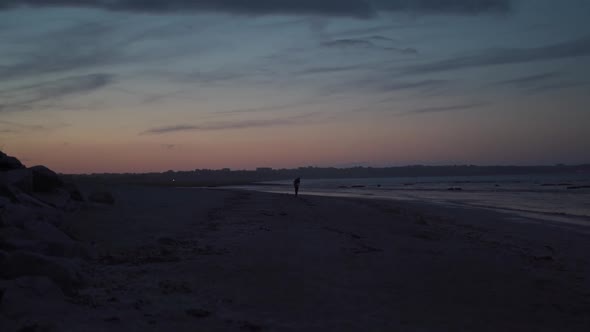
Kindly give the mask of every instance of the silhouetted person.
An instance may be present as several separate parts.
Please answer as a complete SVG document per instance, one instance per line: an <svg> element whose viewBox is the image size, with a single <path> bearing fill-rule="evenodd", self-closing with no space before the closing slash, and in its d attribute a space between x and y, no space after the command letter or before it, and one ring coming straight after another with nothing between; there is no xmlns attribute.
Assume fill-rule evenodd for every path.
<svg viewBox="0 0 590 332"><path fill-rule="evenodd" d="M293 181L293 183L295 191L295 196L298 196L298 194L300 183L300 179L299 177L297 178Z"/></svg>

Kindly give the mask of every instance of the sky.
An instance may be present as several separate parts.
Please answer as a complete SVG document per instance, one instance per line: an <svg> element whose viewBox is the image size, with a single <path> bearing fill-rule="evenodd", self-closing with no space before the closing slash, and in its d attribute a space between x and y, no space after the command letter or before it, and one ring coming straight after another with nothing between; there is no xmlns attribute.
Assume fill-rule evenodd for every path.
<svg viewBox="0 0 590 332"><path fill-rule="evenodd" d="M259 167L432 165L465 164L488 165L538 165L590 163L590 0L251 0L0 0L0 149L30 166L42 164L62 173L141 172L211 168L251 169Z"/></svg>

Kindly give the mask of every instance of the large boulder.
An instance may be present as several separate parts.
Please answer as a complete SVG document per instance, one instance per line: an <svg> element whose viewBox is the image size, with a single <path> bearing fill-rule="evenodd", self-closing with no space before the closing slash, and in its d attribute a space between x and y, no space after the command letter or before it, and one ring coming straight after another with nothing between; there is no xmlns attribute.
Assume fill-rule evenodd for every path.
<svg viewBox="0 0 590 332"><path fill-rule="evenodd" d="M84 202L84 197L82 193L78 188L77 186L71 183L67 183L65 187L65 190L69 193L70 197L73 201L80 202Z"/></svg>
<svg viewBox="0 0 590 332"><path fill-rule="evenodd" d="M31 220L25 222L22 228L12 226L6 227L0 229L0 250L11 251L26 251L50 256L89 259L95 256L91 248L84 244L71 238L62 231L52 224L44 221Z"/></svg>
<svg viewBox="0 0 590 332"><path fill-rule="evenodd" d="M1 151L0 152L0 171L6 171L25 168L25 167L17 158L13 157L7 155Z"/></svg>
<svg viewBox="0 0 590 332"><path fill-rule="evenodd" d="M0 263L0 278L13 279L26 276L38 276L47 277L60 286L64 293L68 294L72 294L76 288L80 287L83 283L83 279L79 270L80 262L68 259L54 257L50 257L23 251L16 251L8 254Z"/></svg>
<svg viewBox="0 0 590 332"><path fill-rule="evenodd" d="M0 209L2 209L9 205L12 201L10 198L0 195Z"/></svg>
<svg viewBox="0 0 590 332"><path fill-rule="evenodd" d="M0 184L0 198L5 199L12 202L17 202L17 197L14 191L8 186L1 183Z"/></svg>
<svg viewBox="0 0 590 332"><path fill-rule="evenodd" d="M10 188L17 188L25 192L33 192L33 174L31 170L27 169L16 169L12 170L0 172L0 186L7 188L2 190L2 192L8 191L12 190L14 193L14 189Z"/></svg>
<svg viewBox="0 0 590 332"><path fill-rule="evenodd" d="M51 192L39 192L33 194L34 198L52 207L63 210L67 208L72 199L70 193L63 189L56 189Z"/></svg>
<svg viewBox="0 0 590 332"><path fill-rule="evenodd" d="M33 190L36 192L50 192L56 189L63 187L64 183L60 177L56 173L44 166L36 166L29 168L32 173L32 180Z"/></svg>
<svg viewBox="0 0 590 332"><path fill-rule="evenodd" d="M20 204L8 203L0 211L0 215L2 219L4 226L11 226L22 227L25 222L29 220L33 220L37 218L35 211L29 207Z"/></svg>

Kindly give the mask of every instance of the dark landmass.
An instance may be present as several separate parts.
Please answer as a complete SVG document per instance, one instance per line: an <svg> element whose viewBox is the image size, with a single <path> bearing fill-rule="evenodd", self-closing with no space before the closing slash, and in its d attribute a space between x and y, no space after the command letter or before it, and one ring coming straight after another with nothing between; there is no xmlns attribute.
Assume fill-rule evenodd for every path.
<svg viewBox="0 0 590 332"><path fill-rule="evenodd" d="M476 166L472 165L430 166L417 165L411 166L375 168L370 167L337 168L305 167L286 169L259 168L255 170L237 170L223 169L219 170L203 169L197 169L193 171L169 171L161 173L125 173L121 174L111 173L75 175L64 175L65 177L78 182L87 182L133 184L156 185L185 187L202 186L243 185L264 181L274 181L302 177L306 179L361 178L404 177L455 176L517 175L526 174L590 174L590 164L582 165L528 166Z"/></svg>

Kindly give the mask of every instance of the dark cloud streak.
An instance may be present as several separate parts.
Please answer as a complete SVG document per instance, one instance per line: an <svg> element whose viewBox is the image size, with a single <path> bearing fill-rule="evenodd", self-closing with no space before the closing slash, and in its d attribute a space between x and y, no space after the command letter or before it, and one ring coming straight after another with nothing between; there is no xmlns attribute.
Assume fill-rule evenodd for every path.
<svg viewBox="0 0 590 332"><path fill-rule="evenodd" d="M176 125L152 128L140 133L140 135L145 135L164 134L177 132L198 131L210 131L236 129L243 129L269 127L282 126L297 125L312 122L317 122L317 113L310 113L291 117L272 119L241 120L235 121L212 122L198 125Z"/></svg>
<svg viewBox="0 0 590 332"><path fill-rule="evenodd" d="M475 103L445 106L428 107L407 111L402 113L398 113L395 115L402 116L413 115L433 113L437 113L455 111L479 108L479 107L489 105L489 103L482 102L478 103Z"/></svg>
<svg viewBox="0 0 590 332"><path fill-rule="evenodd" d="M0 9L6 9L23 6L36 7L77 7L96 8L114 11L146 12L151 13L186 12L217 12L252 15L287 14L297 14L327 16L341 16L365 18L374 16L380 12L389 12L406 11L418 13L433 14L447 13L454 14L473 14L489 12L506 12L511 9L513 0L279 0L252 0L248 1L240 0L143 0L5 0L0 5Z"/></svg>
<svg viewBox="0 0 590 332"><path fill-rule="evenodd" d="M346 49L353 49L355 48L380 50L396 52L402 54L418 54L417 50L413 48L403 48L395 47L387 45L380 45L379 43L375 43L375 41L381 42L386 41L388 45L393 41L385 37L378 36L374 36L367 39L361 38L357 38L337 39L325 42L320 45L327 48Z"/></svg>
<svg viewBox="0 0 590 332"><path fill-rule="evenodd" d="M586 37L570 41L538 47L531 48L511 49L494 49L485 51L474 55L458 57L426 64L417 65L409 68L402 72L406 74L420 74L486 66L514 64L539 61L555 60L560 59L577 57L590 56L590 35Z"/></svg>
<svg viewBox="0 0 590 332"><path fill-rule="evenodd" d="M555 72L549 72L547 73L537 74L525 76L507 80L505 80L494 83L494 85L498 85L523 86L528 86L539 82L543 82L554 78L560 76L560 74Z"/></svg>
<svg viewBox="0 0 590 332"><path fill-rule="evenodd" d="M3 133L15 133L13 134L24 132L47 132L69 126L69 124L65 123L59 123L51 125L26 124L10 121L0 120L0 132Z"/></svg>
<svg viewBox="0 0 590 332"><path fill-rule="evenodd" d="M111 74L99 73L101 74L93 74L73 76L31 85L13 88L0 91L0 97L3 102L0 106L0 112L27 110L34 109L39 103L57 100L63 97L88 93L106 86L115 81L115 76Z"/></svg>

